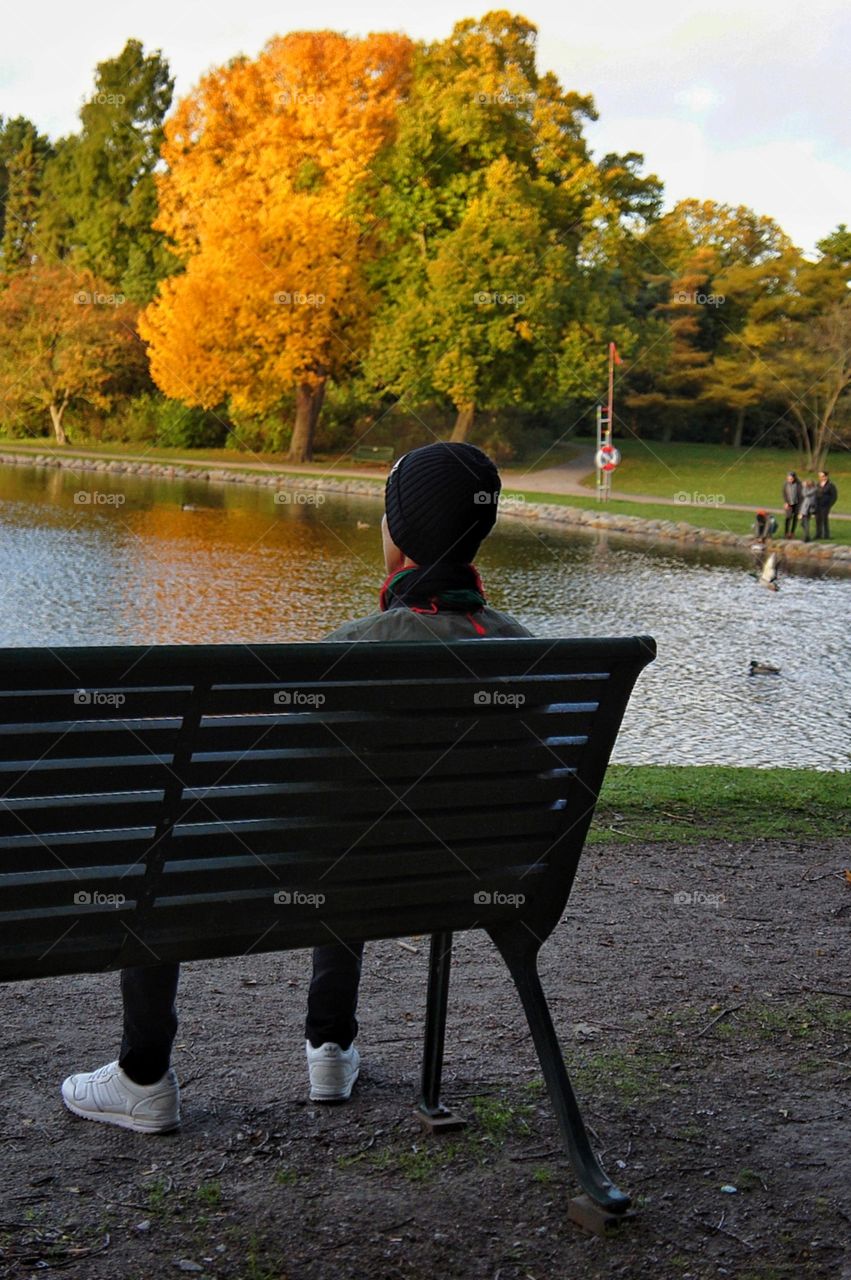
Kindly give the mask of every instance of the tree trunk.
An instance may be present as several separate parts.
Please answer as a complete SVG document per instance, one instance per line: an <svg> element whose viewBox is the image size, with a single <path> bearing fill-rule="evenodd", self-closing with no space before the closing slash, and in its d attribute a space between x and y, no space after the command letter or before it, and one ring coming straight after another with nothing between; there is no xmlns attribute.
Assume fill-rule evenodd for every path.
<svg viewBox="0 0 851 1280"><path fill-rule="evenodd" d="M472 427L474 418L475 408L473 404L461 405L458 409L455 423L452 434L450 438L452 442L466 442L469 432Z"/></svg>
<svg viewBox="0 0 851 1280"><path fill-rule="evenodd" d="M62 425L62 419L68 403L67 398L58 405L52 401L49 406L49 411L57 443L60 447L67 445L67 437L64 429Z"/></svg>
<svg viewBox="0 0 851 1280"><path fill-rule="evenodd" d="M738 448L742 447L745 416L745 409L743 406L738 409L734 431L732 444L734 448Z"/></svg>
<svg viewBox="0 0 851 1280"><path fill-rule="evenodd" d="M312 457L314 434L324 398L327 379L323 377L319 383L302 382L298 384L296 390L296 410L294 426L287 461L291 463L311 462Z"/></svg>

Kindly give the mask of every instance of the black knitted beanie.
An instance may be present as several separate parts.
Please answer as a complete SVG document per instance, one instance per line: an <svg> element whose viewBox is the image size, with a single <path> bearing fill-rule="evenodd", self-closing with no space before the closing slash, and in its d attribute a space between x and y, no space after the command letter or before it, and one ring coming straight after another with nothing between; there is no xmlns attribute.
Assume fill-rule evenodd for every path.
<svg viewBox="0 0 851 1280"><path fill-rule="evenodd" d="M412 450L398 460L388 476L385 494L385 508L391 538L407 557L419 565L473 562L481 543L495 525L501 481L496 466L483 451L467 443L438 442Z"/></svg>

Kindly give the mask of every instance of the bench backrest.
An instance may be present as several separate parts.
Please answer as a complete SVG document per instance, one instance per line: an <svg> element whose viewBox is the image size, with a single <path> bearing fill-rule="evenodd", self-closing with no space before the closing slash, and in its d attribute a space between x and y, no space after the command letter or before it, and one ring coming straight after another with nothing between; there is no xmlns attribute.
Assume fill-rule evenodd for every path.
<svg viewBox="0 0 851 1280"><path fill-rule="evenodd" d="M122 647L0 650L0 980L307 946L338 938L354 940L477 927L523 916L542 937L551 932L563 909L626 703L638 673L656 652L652 639L584 640L505 639L444 643Z"/></svg>

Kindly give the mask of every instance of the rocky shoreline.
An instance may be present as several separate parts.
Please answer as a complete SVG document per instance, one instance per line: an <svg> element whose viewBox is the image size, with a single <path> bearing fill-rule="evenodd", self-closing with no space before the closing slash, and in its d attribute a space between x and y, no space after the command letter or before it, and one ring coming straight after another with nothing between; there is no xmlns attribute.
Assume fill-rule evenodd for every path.
<svg viewBox="0 0 851 1280"><path fill-rule="evenodd" d="M384 486L374 479L325 475L287 473L270 468L268 475L234 468L196 467L190 465L103 458L13 452L0 454L0 465L40 467L99 474L125 475L172 480L176 479L219 484L238 484L309 493L322 492L380 498ZM754 538L722 530L698 528L683 521L650 519L595 509L578 508L556 503L529 502L508 492L500 504L500 517L591 530L604 530L620 536L654 542L663 541L690 548L707 547L735 551L750 556ZM851 546L828 543L804 543L800 541L783 541L778 543L787 562L796 566L846 569L851 573Z"/></svg>

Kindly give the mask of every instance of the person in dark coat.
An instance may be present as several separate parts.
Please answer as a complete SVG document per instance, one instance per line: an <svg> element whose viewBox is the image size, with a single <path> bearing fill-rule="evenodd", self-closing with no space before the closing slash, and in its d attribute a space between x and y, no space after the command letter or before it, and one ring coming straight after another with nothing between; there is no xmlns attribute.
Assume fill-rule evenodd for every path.
<svg viewBox="0 0 851 1280"><path fill-rule="evenodd" d="M789 471L783 487L783 498L785 517L784 538L793 537L796 529L798 516L803 494L801 482L794 471Z"/></svg>
<svg viewBox="0 0 851 1280"><path fill-rule="evenodd" d="M828 471L820 471L816 488L816 503L815 507L816 527L815 539L830 539L829 520L829 514L831 509L837 501L837 490L835 485L830 479Z"/></svg>

